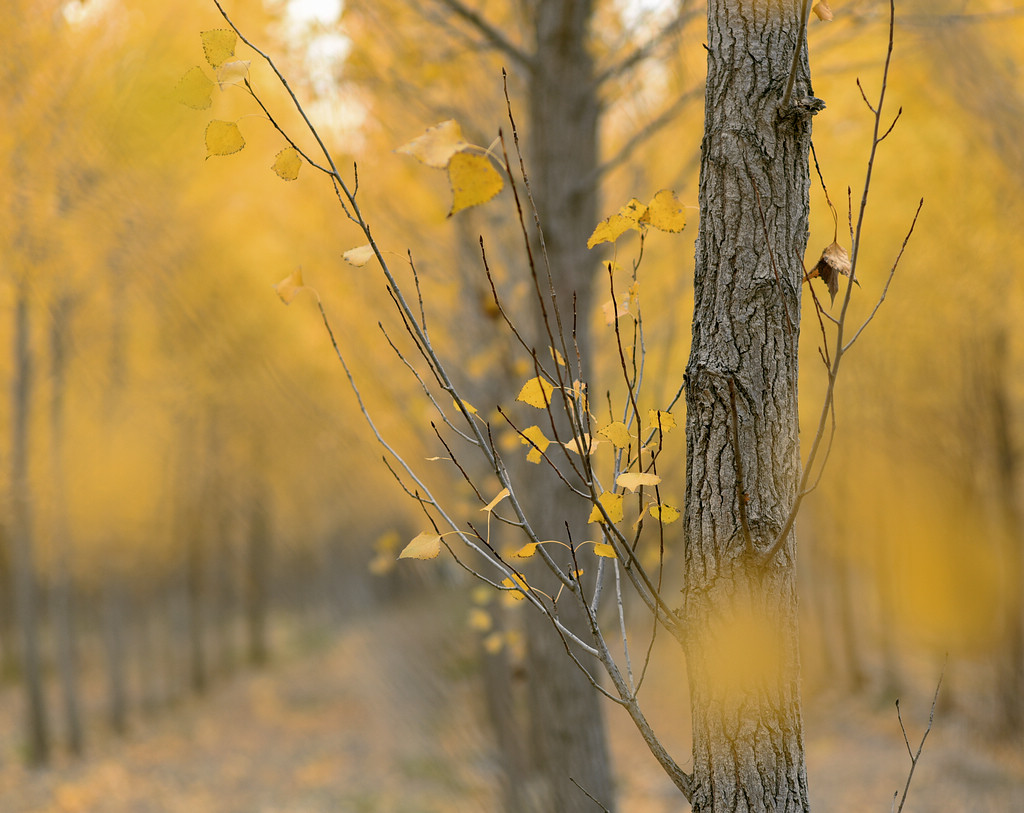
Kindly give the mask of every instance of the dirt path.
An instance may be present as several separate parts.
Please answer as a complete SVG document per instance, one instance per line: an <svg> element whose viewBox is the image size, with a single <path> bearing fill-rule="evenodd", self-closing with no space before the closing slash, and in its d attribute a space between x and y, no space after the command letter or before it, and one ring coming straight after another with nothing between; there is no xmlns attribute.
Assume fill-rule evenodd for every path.
<svg viewBox="0 0 1024 813"><path fill-rule="evenodd" d="M92 741L84 761L64 761L48 771L30 772L20 767L14 753L4 753L0 765L0 813L490 813L499 809L493 794L498 784L467 649L463 613L449 609L433 615L437 623L422 624L427 607L410 605L355 622L330 643L261 672L244 675L177 709L140 724L127 740ZM809 764L815 813L887 813L894 789L902 788L909 762L891 705L820 697L807 703ZM906 812L959 811L1005 813L1024 809L1024 756L1019 749L985 742L954 721L939 721L928 742ZM675 813L685 807L637 738L625 716L608 707L623 813ZM684 701L668 678L649 685L660 706L651 719L685 719ZM927 695L906 703L904 716L913 737L919 737L927 712ZM686 731L664 732L676 753L686 753ZM0 725L17 723L16 709L0 708ZM8 688L0 697L0 704L11 705L15 698Z"/></svg>

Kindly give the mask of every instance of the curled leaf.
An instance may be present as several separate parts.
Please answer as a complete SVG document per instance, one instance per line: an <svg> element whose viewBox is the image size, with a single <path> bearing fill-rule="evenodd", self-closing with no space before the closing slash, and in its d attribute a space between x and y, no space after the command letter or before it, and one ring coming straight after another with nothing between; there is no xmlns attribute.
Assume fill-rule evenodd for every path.
<svg viewBox="0 0 1024 813"><path fill-rule="evenodd" d="M504 499L509 496L510 492L508 488L504 488L492 499L493 500L480 510L484 512L490 512Z"/></svg>
<svg viewBox="0 0 1024 813"><path fill-rule="evenodd" d="M833 20L833 13L829 5L828 0L819 0L812 8L812 12L817 16L820 21L829 21Z"/></svg>
<svg viewBox="0 0 1024 813"><path fill-rule="evenodd" d="M535 553L539 543L535 542L531 542L523 546L512 555L517 558L521 558L523 559L532 557Z"/></svg>
<svg viewBox="0 0 1024 813"><path fill-rule="evenodd" d="M286 305L291 303L299 292L304 289L301 267L298 268L274 286L274 290Z"/></svg>
<svg viewBox="0 0 1024 813"><path fill-rule="evenodd" d="M454 120L447 120L428 129L423 134L400 147L395 151L413 156L426 165L437 168L445 168L454 155L471 146L464 138L459 124Z"/></svg>
<svg viewBox="0 0 1024 813"><path fill-rule="evenodd" d="M595 228L587 243L588 249L605 242L614 242L617 238L630 229L641 231L641 220L646 213L647 208L634 197L618 211L619 212L600 222Z"/></svg>
<svg viewBox="0 0 1024 813"><path fill-rule="evenodd" d="M295 180L298 176L302 163L302 159L298 151L293 147L289 147L280 151L277 155L272 168L277 175L283 179L288 181Z"/></svg>
<svg viewBox="0 0 1024 813"><path fill-rule="evenodd" d="M850 259L846 249L837 242L833 242L823 250L821 257L816 265L806 276L807 281L818 276L826 285L832 302L834 302L835 296L839 289L839 275L850 276L852 271Z"/></svg>
<svg viewBox="0 0 1024 813"><path fill-rule="evenodd" d="M398 559L408 558L424 560L436 558L439 555L441 547L441 539L440 535L433 533L422 532L409 542L399 555Z"/></svg>

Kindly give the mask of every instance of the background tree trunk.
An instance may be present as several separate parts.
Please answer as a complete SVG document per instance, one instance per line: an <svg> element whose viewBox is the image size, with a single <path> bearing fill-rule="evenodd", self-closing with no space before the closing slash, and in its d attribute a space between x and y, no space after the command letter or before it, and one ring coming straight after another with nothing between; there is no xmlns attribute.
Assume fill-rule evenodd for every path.
<svg viewBox="0 0 1024 813"><path fill-rule="evenodd" d="M800 48L793 99L811 95L800 3L711 0L708 6L708 66L702 151L692 347L687 370L687 460L684 612L687 634L686 651L693 721L694 811L805 811L809 809L800 705L794 534L790 531L779 553L763 568L756 563L756 551L769 547L782 531L795 497L800 471L797 399L797 354L803 261L808 235L810 122L807 116L780 116L796 50Z"/></svg>
<svg viewBox="0 0 1024 813"><path fill-rule="evenodd" d="M10 509L13 575L17 622L21 647L22 678L25 691L25 713L27 761L33 765L43 765L49 761L50 745L42 681L43 677L39 635L38 585L34 562L31 500L29 491L28 466L30 411L32 384L32 359L29 305L29 281L25 273L16 283L12 389Z"/></svg>
<svg viewBox="0 0 1024 813"><path fill-rule="evenodd" d="M585 363L590 359L590 320L597 263L585 244L598 220L598 124L600 105L588 38L593 12L592 0L550 0L535 5L535 48L529 81L528 170L542 229L557 302L547 304L550 319L556 304L566 340L571 342L575 311L575 339ZM580 787L611 811L616 807L600 697L586 676L566 657L564 646L546 619L536 613L526 613L529 727L534 763L542 779L543 811L591 813L596 807ZM524 498L543 538L564 538L567 523L576 541L584 540L587 513L558 486L540 475ZM583 633L584 619L570 598L558 608L563 619ZM533 332L538 354L545 354L549 340L539 321ZM543 287L546 282L542 255L536 254Z"/></svg>

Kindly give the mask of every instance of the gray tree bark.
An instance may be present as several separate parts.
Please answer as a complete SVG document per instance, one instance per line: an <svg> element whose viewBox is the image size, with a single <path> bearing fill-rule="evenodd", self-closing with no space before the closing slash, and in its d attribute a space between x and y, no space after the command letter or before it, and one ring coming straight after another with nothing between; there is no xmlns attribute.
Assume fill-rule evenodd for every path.
<svg viewBox="0 0 1024 813"><path fill-rule="evenodd" d="M812 95L800 3L777 0L709 0L708 11L706 110L702 150L692 346L687 369L687 462L683 609L693 725L693 811L805 811L809 809L800 705L794 534L790 530L776 556L762 567L757 557L781 535L795 498L800 472L797 399L797 355L803 261L808 235L810 110L792 103ZM795 83L786 94L797 52Z"/></svg>
<svg viewBox="0 0 1024 813"><path fill-rule="evenodd" d="M593 0L547 0L534 6L535 42L528 88L529 121L527 135L527 155L531 186L539 214L555 297L547 306L549 319L557 311L566 341L574 339L584 360L590 359L591 341L589 325L598 265L585 244L598 220L598 127L600 104L593 59L588 49ZM544 811L592 813L596 806L587 793L611 811L616 806L601 700L587 677L566 656L564 646L545 617L527 612L527 689L532 755L539 774ZM522 497L542 538L563 539L568 525L576 542L585 539L588 508L574 505L559 483L539 473ZM586 639L585 619L571 598L566 598L559 606L559 616ZM539 323L534 332L538 353L545 354L549 340ZM540 267L542 287L546 287L545 268Z"/></svg>
<svg viewBox="0 0 1024 813"><path fill-rule="evenodd" d="M10 481L11 540L16 615L21 649L22 680L25 692L25 713L27 761L34 766L49 762L50 743L43 687L42 657L40 652L38 590L34 561L33 528L28 466L30 414L33 372L30 332L29 279L24 272L16 282L13 355Z"/></svg>

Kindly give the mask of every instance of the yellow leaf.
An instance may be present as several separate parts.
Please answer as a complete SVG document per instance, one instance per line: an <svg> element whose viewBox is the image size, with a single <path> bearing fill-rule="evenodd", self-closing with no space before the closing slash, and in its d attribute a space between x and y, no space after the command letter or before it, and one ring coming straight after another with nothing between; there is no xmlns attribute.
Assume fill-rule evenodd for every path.
<svg viewBox="0 0 1024 813"><path fill-rule="evenodd" d="M201 37L206 58L211 67L217 68L233 56L238 37L232 29L215 29L201 32Z"/></svg>
<svg viewBox="0 0 1024 813"><path fill-rule="evenodd" d="M614 548L611 544L605 543L595 543L594 548L594 552L597 556L607 558L617 558L617 556Z"/></svg>
<svg viewBox="0 0 1024 813"><path fill-rule="evenodd" d="M503 180L487 156L464 151L454 154L448 162L448 174L453 193L453 202L449 217L464 209L484 203L492 199L503 188Z"/></svg>
<svg viewBox="0 0 1024 813"><path fill-rule="evenodd" d="M345 262L356 267L361 267L376 256L371 245L367 244L362 246L351 249L345 252L342 257Z"/></svg>
<svg viewBox="0 0 1024 813"><path fill-rule="evenodd" d="M283 179L288 181L295 180L298 176L302 163L302 159L298 151L292 147L288 147L278 153L272 168L277 175Z"/></svg>
<svg viewBox="0 0 1024 813"><path fill-rule="evenodd" d="M248 76L251 61L247 60L231 60L224 63L217 68L217 81L222 86L226 84L234 84L245 80Z"/></svg>
<svg viewBox="0 0 1024 813"><path fill-rule="evenodd" d="M494 632L486 637L483 642L483 645L486 652L491 655L496 655L503 648L505 641L504 636L499 632Z"/></svg>
<svg viewBox="0 0 1024 813"><path fill-rule="evenodd" d="M650 473L622 473L616 479L616 484L633 492L638 488L644 486L653 486L659 484L661 480L660 476Z"/></svg>
<svg viewBox="0 0 1024 813"><path fill-rule="evenodd" d="M549 347L553 360L559 365L563 367L567 366L563 356L557 349L553 347Z"/></svg>
<svg viewBox="0 0 1024 813"><path fill-rule="evenodd" d="M215 155L220 156L230 155L239 151L244 147L245 141L237 125L233 122L214 120L207 126L205 138L207 150L207 158Z"/></svg>
<svg viewBox="0 0 1024 813"><path fill-rule="evenodd" d="M469 613L468 620L469 628L483 632L487 632L493 626L492 618L489 612L479 607L472 607Z"/></svg>
<svg viewBox="0 0 1024 813"><path fill-rule="evenodd" d="M553 390L553 386L541 377L539 376L526 382L522 388L516 400L521 401L529 405L539 409L545 409L550 403L550 397Z"/></svg>
<svg viewBox="0 0 1024 813"><path fill-rule="evenodd" d="M468 402L462 399L461 405L470 415L474 415L478 414L478 410L474 406ZM461 402L453 400L453 404L458 411Z"/></svg>
<svg viewBox="0 0 1024 813"><path fill-rule="evenodd" d="M664 189L657 193L648 205L647 209L641 220L655 228L665 232L676 233L682 231L686 223L685 209L672 190Z"/></svg>
<svg viewBox="0 0 1024 813"><path fill-rule="evenodd" d="M623 517L623 495L610 492L604 492L599 496L598 501L608 515L608 517L612 523L620 521ZM594 505L587 522L604 522L604 517L598 505Z"/></svg>
<svg viewBox="0 0 1024 813"><path fill-rule="evenodd" d="M399 555L398 559L408 558L424 560L436 558L439 555L441 547L441 536L433 533L422 532L409 542Z"/></svg>
<svg viewBox="0 0 1024 813"><path fill-rule="evenodd" d="M613 242L626 231L631 229L641 231L640 221L645 213L646 209L637 199L633 198L615 214L598 224L587 243L587 247L591 248L603 242Z"/></svg>
<svg viewBox="0 0 1024 813"><path fill-rule="evenodd" d="M503 587L510 588L505 592L509 595L515 600L522 600L526 597L522 593L530 589L525 580L518 576L513 574L512 578L505 578L501 583Z"/></svg>
<svg viewBox="0 0 1024 813"><path fill-rule="evenodd" d="M616 303L612 300L606 301L602 306L602 311L604 315L606 324L610 326L614 324L619 318L630 314L628 298L624 298L621 303Z"/></svg>
<svg viewBox="0 0 1024 813"><path fill-rule="evenodd" d="M812 8L813 13L817 16L820 21L829 21L833 20L833 13L827 0L820 0L820 2L816 3Z"/></svg>
<svg viewBox="0 0 1024 813"><path fill-rule="evenodd" d="M493 596L493 588L484 584L477 584L471 591L471 599L474 604L483 605L488 604Z"/></svg>
<svg viewBox="0 0 1024 813"><path fill-rule="evenodd" d="M471 146L464 138L459 125L455 120L448 120L426 130L423 134L400 147L395 151L413 156L426 165L437 168L446 168L452 156Z"/></svg>
<svg viewBox="0 0 1024 813"><path fill-rule="evenodd" d="M550 443L539 427L535 425L529 427L523 431L523 439L520 441L525 445L531 445L531 448L527 455L527 461L534 463L539 463L544 452Z"/></svg>
<svg viewBox="0 0 1024 813"><path fill-rule="evenodd" d="M395 566L393 555L390 556L382 552L375 555L368 565L368 569L371 574L377 576L381 576L385 575L393 570Z"/></svg>
<svg viewBox="0 0 1024 813"><path fill-rule="evenodd" d="M503 488L501 492L489 503L484 507L479 510L485 512L491 512L496 506L499 503L504 499L509 496L510 492L508 488Z"/></svg>
<svg viewBox="0 0 1024 813"><path fill-rule="evenodd" d="M212 92L214 84L206 75L200 67L196 66L185 73L179 81L175 93L177 99L180 103L192 108L201 110L209 108L212 103Z"/></svg>
<svg viewBox="0 0 1024 813"><path fill-rule="evenodd" d="M573 438L563 444L564 448L574 453L582 456L589 449L591 449L601 441L597 438L591 439L588 433L583 433L579 439Z"/></svg>
<svg viewBox="0 0 1024 813"><path fill-rule="evenodd" d="M666 504L654 505L650 506L649 512L656 520L660 520L662 524L670 524L678 519L680 514L677 508Z"/></svg>
<svg viewBox="0 0 1024 813"><path fill-rule="evenodd" d="M532 557L535 553L539 543L535 542L531 542L523 546L512 555L517 558L521 558L523 559Z"/></svg>
<svg viewBox="0 0 1024 813"><path fill-rule="evenodd" d="M294 271L284 279L274 286L274 289L285 304L290 304L298 293L305 288L303 281L301 267Z"/></svg>
<svg viewBox="0 0 1024 813"><path fill-rule="evenodd" d="M651 409L648 413L648 422L655 427L659 427L662 433L668 432L676 426L676 421L670 412Z"/></svg>
<svg viewBox="0 0 1024 813"><path fill-rule="evenodd" d="M627 448L633 439L624 423L620 421L616 421L609 424L598 431L598 434L606 438L612 443L615 448Z"/></svg>

